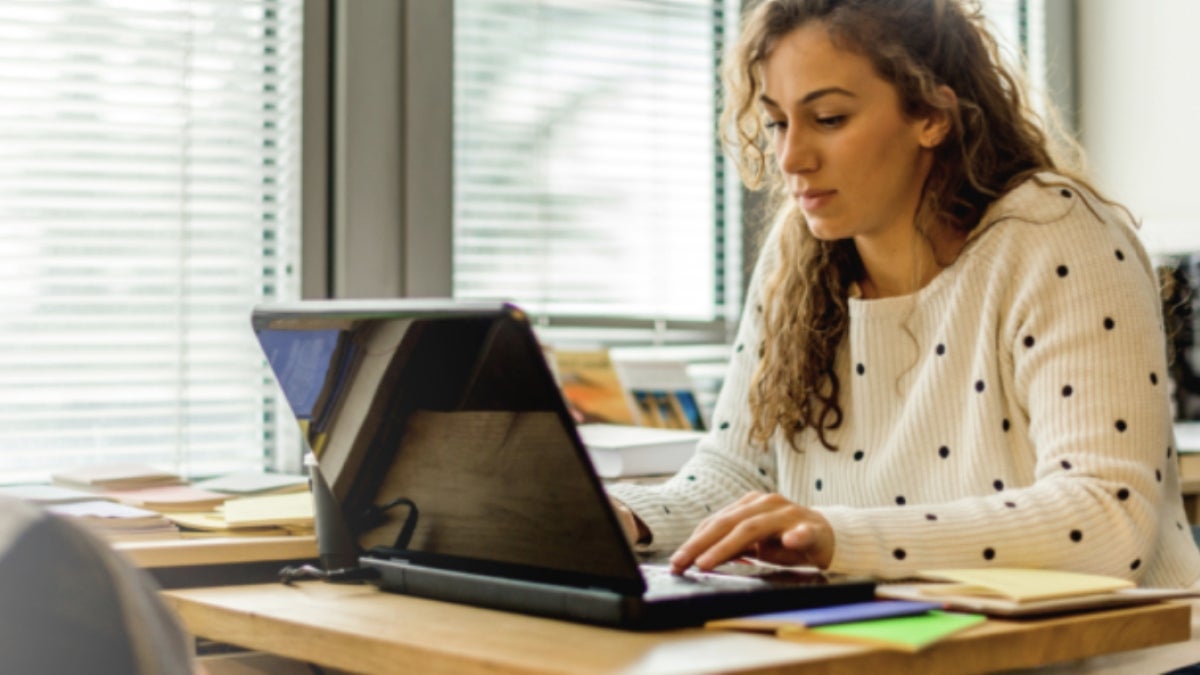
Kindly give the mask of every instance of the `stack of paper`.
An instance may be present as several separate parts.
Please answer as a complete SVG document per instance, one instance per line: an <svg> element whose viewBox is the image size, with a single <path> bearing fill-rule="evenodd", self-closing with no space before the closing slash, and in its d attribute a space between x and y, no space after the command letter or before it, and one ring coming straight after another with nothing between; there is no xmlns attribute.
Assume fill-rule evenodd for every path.
<svg viewBox="0 0 1200 675"><path fill-rule="evenodd" d="M168 486L119 491L110 491L104 495L123 503L160 512L194 512L214 509L229 499L231 495L209 491L190 485L171 485Z"/></svg>
<svg viewBox="0 0 1200 675"><path fill-rule="evenodd" d="M920 650L944 638L984 622L985 616L941 611L939 603L916 601L895 601L881 600L710 621L706 624L707 628L771 632L783 639L846 641L911 652Z"/></svg>
<svg viewBox="0 0 1200 675"><path fill-rule="evenodd" d="M89 501L47 505L46 510L52 513L72 519L109 539L123 541L149 539L174 539L179 537L179 530L173 523L157 512L104 500Z"/></svg>
<svg viewBox="0 0 1200 675"><path fill-rule="evenodd" d="M1002 616L1024 616L1091 608L1127 605L1192 595L1200 595L1200 591L1165 589L1137 588L1133 582L1120 578L1055 570L1014 568L981 568L923 571L919 576L945 583L909 584L881 584L877 589L878 596L897 599L937 601L958 609Z"/></svg>
<svg viewBox="0 0 1200 675"><path fill-rule="evenodd" d="M194 486L210 491L240 496L278 494L297 492L304 492L308 490L308 478L302 475L258 472L244 472L225 475L194 482Z"/></svg>
<svg viewBox="0 0 1200 675"><path fill-rule="evenodd" d="M15 498L35 504L44 505L92 501L103 498L95 493L55 485L31 484L29 485L22 485L0 486L0 496Z"/></svg>
<svg viewBox="0 0 1200 675"><path fill-rule="evenodd" d="M227 500L218 511L199 513L178 513L168 514L169 518L181 527L202 532L225 535L246 535L259 536L275 534L311 534L314 526L314 509L311 495L307 492L235 498Z"/></svg>
<svg viewBox="0 0 1200 675"><path fill-rule="evenodd" d="M664 474L673 473L682 467L694 453L702 432L609 424L583 424L578 426L578 431L598 474L603 478Z"/></svg>
<svg viewBox="0 0 1200 675"><path fill-rule="evenodd" d="M183 484L184 482L177 474L146 465L129 463L108 463L87 465L57 472L51 475L53 483L62 486L101 491L114 491Z"/></svg>

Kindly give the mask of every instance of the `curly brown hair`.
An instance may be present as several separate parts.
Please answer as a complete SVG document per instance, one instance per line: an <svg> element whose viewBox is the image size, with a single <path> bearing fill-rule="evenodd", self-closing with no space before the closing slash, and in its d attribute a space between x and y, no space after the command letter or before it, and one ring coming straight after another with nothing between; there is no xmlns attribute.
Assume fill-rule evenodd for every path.
<svg viewBox="0 0 1200 675"><path fill-rule="evenodd" d="M843 415L839 402L840 383L832 365L848 327L848 298L851 284L862 279L864 269L852 240L822 241L813 236L791 198L775 161L758 102L763 90L763 64L782 37L813 21L825 27L836 46L868 58L879 75L897 89L903 114L914 120L940 113L952 122L950 132L935 150L933 166L924 186L916 216L917 231L925 238L972 231L995 199L1039 171L1060 169L1053 146L1064 139L1045 134L1024 93L1022 80L1006 67L977 3L952 0L764 0L748 16L723 70L726 106L722 116L723 142L734 157L747 188L768 190L779 231L779 264L763 283L762 358L753 379L750 402L753 413L750 441L764 444L774 432L814 428L823 446L835 451L825 432L840 425ZM939 93L942 86L951 88L955 98ZM795 447L795 434L784 434Z"/></svg>

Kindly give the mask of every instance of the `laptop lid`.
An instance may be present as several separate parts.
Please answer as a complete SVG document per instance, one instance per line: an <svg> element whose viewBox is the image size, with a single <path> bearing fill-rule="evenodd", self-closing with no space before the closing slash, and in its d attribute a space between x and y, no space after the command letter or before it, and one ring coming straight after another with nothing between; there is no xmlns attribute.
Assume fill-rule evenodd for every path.
<svg viewBox="0 0 1200 675"><path fill-rule="evenodd" d="M351 540L363 551L385 557L401 555L411 563L514 579L605 589L636 596L646 589L637 562L609 505L524 312L509 304L398 300L371 302L319 301L256 307L251 318L255 333L316 459Z"/></svg>

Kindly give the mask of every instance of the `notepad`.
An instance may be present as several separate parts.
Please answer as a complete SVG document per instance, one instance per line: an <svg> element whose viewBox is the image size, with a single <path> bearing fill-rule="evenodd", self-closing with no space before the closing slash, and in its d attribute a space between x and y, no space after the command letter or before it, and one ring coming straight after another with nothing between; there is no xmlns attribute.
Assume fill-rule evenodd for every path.
<svg viewBox="0 0 1200 675"><path fill-rule="evenodd" d="M949 569L920 572L920 577L951 582L947 584L927 586L925 591L929 596L944 595L963 595L1002 598L1018 602L1026 602L1110 592L1135 586L1134 582L1121 578L1056 570L1016 568L979 568L975 569Z"/></svg>
<svg viewBox="0 0 1200 675"><path fill-rule="evenodd" d="M314 508L311 494L307 492L274 495L236 498L225 502L222 508L226 522L231 527L278 526L312 526L314 521Z"/></svg>
<svg viewBox="0 0 1200 675"><path fill-rule="evenodd" d="M875 601L803 609L713 620L705 624L706 628L774 633L785 628L805 628L876 619L920 614L943 607L938 602L879 600Z"/></svg>
<svg viewBox="0 0 1200 675"><path fill-rule="evenodd" d="M987 617L977 614L966 614L935 610L923 614L832 625L808 629L792 628L783 629L778 634L781 638L803 640L819 639L864 644L908 652L916 652L954 634L985 622Z"/></svg>
<svg viewBox="0 0 1200 675"><path fill-rule="evenodd" d="M920 573L923 578L947 580L951 583L882 584L877 587L876 594L884 598L942 602L949 608L998 616L1017 617L1140 604L1175 598L1200 596L1200 591L1182 589L1138 588L1132 582L1120 578L1053 570L1004 568L939 570Z"/></svg>

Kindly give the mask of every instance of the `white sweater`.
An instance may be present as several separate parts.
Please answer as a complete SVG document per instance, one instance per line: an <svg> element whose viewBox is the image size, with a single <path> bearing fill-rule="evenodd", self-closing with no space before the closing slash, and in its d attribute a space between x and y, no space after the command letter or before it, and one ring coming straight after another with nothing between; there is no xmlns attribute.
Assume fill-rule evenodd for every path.
<svg viewBox="0 0 1200 675"><path fill-rule="evenodd" d="M713 429L701 442L695 457L672 479L659 486L615 485L610 490L642 519L652 533L652 551L677 548L701 519L750 491L774 492L821 512L834 528L835 548L830 570L897 578L924 569L994 565L1055 568L1127 577L1149 586L1191 586L1200 580L1200 557L1183 510L1169 409L1165 345L1157 283L1147 256L1123 214L1058 176L1044 173L994 202L959 259L912 296L874 300L849 299L850 328L836 360L844 422L826 435L839 450L822 448L811 428L800 433L797 453L777 433L766 452L748 443L750 383L759 349L761 282L778 262L777 236L768 236L750 285L730 367L713 415Z"/></svg>

